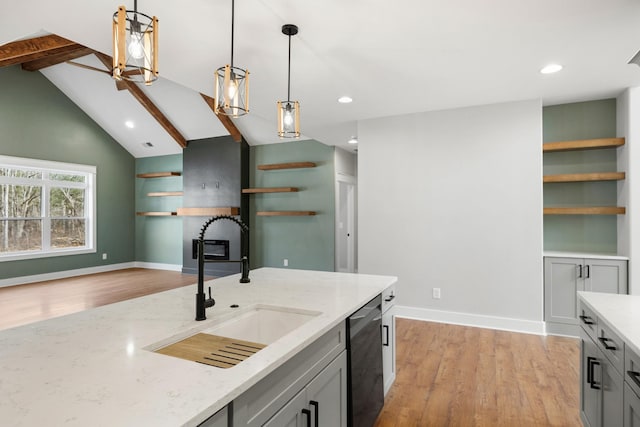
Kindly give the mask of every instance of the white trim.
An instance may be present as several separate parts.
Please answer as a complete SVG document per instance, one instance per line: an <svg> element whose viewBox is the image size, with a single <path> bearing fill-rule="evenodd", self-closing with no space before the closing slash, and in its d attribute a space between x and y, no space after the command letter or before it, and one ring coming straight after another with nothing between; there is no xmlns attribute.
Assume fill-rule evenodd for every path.
<svg viewBox="0 0 640 427"><path fill-rule="evenodd" d="M71 255L75 255L93 253L97 252L95 248L82 248L78 249L71 248L67 249L60 249L52 250L48 252L36 251L12 252L5 255L0 255L0 262L9 261L33 259L52 257L57 257Z"/></svg>
<svg viewBox="0 0 640 427"><path fill-rule="evenodd" d="M66 172L71 171L81 172L93 174L96 174L97 166L72 163L26 158L0 155L0 164L3 164L28 168L40 168Z"/></svg>
<svg viewBox="0 0 640 427"><path fill-rule="evenodd" d="M92 267L56 272L27 276L14 277L0 280L0 287L4 287L37 282L60 279L84 275L118 270L136 267L134 262L128 262L130 263L111 264L109 265Z"/></svg>
<svg viewBox="0 0 640 427"><path fill-rule="evenodd" d="M142 262L136 261L135 263L135 267L138 268L152 269L173 271L182 272L182 265L155 263Z"/></svg>
<svg viewBox="0 0 640 427"><path fill-rule="evenodd" d="M545 325L543 321L534 321L519 319L464 313L437 310L405 306L396 306L396 316L411 319L476 327L540 335L545 335Z"/></svg>

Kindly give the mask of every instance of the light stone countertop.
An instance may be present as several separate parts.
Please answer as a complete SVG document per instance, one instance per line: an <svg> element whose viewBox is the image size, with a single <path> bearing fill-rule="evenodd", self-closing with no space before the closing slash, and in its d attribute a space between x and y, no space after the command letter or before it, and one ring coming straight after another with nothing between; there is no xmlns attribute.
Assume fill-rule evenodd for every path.
<svg viewBox="0 0 640 427"><path fill-rule="evenodd" d="M544 251L543 254L544 257L554 257L577 258L593 258L598 259L621 260L626 260L630 259L626 256L598 253L569 252L555 251Z"/></svg>
<svg viewBox="0 0 640 427"><path fill-rule="evenodd" d="M578 292L579 298L596 313L599 319L602 318L624 341L626 346L630 347L636 354L640 354L640 296L630 295L589 292Z"/></svg>
<svg viewBox="0 0 640 427"><path fill-rule="evenodd" d="M196 284L189 286L23 326L0 331L0 425L5 426L172 426L195 426L223 407L395 282L397 277L267 268L250 271L251 284L238 284L239 274L206 282L204 287L210 286L217 305L207 310L207 321L194 321ZM222 322L235 314L230 304L238 304L242 307L261 304L322 312L322 313L233 368L222 369L151 352L144 348L178 334Z"/></svg>

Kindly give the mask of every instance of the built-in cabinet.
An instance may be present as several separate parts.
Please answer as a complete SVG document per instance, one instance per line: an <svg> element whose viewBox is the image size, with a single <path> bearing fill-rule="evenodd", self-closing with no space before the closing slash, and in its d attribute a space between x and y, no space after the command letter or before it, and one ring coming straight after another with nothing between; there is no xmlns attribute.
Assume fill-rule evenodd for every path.
<svg viewBox="0 0 640 427"><path fill-rule="evenodd" d="M580 407L581 420L586 427L640 426L640 358L613 329L606 320L597 315L584 304L580 303L581 343Z"/></svg>
<svg viewBox="0 0 640 427"><path fill-rule="evenodd" d="M566 257L544 257L544 309L547 332L578 336L578 308L577 291L583 291L602 292L626 294L628 285L627 260L619 259L584 258Z"/></svg>
<svg viewBox="0 0 640 427"><path fill-rule="evenodd" d="M396 353L395 336L396 334L395 285L385 291L382 295L382 349L383 371L384 393L386 395L393 384L396 376Z"/></svg>

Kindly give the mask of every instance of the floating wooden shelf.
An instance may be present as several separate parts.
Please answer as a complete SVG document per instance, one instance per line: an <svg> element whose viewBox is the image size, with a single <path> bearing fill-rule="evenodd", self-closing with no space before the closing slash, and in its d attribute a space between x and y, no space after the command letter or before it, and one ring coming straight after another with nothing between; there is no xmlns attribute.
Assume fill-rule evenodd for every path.
<svg viewBox="0 0 640 427"><path fill-rule="evenodd" d="M625 172L609 172L607 173L592 173L570 174L546 175L543 178L543 182L548 183L573 182L602 181L607 181L624 180L626 175Z"/></svg>
<svg viewBox="0 0 640 427"><path fill-rule="evenodd" d="M617 207L613 206L611 207L550 207L542 209L545 215L617 215L626 213L626 207Z"/></svg>
<svg viewBox="0 0 640 427"><path fill-rule="evenodd" d="M305 168L309 168L316 167L316 163L310 162L292 162L290 163L270 164L266 164L258 165L257 168L259 170L277 170L286 169Z"/></svg>
<svg viewBox="0 0 640 427"><path fill-rule="evenodd" d="M139 216L175 216L178 214L175 212L136 212L136 215Z"/></svg>
<svg viewBox="0 0 640 427"><path fill-rule="evenodd" d="M153 192L147 193L147 196L151 197L155 197L174 196L183 196L183 192L181 191L169 191L165 192Z"/></svg>
<svg viewBox="0 0 640 427"><path fill-rule="evenodd" d="M316 211L258 211L256 216L312 216L316 215Z"/></svg>
<svg viewBox="0 0 640 427"><path fill-rule="evenodd" d="M625 138L603 138L599 139L579 140L567 141L549 142L543 144L543 152L557 152L562 151L585 150L592 149L613 148L621 146L625 144Z"/></svg>
<svg viewBox="0 0 640 427"><path fill-rule="evenodd" d="M177 176L181 176L181 172L154 172L150 173L145 173L137 174L136 177L141 178L153 178L166 177Z"/></svg>
<svg viewBox="0 0 640 427"><path fill-rule="evenodd" d="M272 187L270 188L247 188L242 190L243 195L244 194L267 193L290 192L297 192L299 188L293 187Z"/></svg>
<svg viewBox="0 0 640 427"><path fill-rule="evenodd" d="M239 215L240 211L240 207L210 207L190 208L186 208L178 208L177 213L178 216L209 216L226 215L235 216Z"/></svg>

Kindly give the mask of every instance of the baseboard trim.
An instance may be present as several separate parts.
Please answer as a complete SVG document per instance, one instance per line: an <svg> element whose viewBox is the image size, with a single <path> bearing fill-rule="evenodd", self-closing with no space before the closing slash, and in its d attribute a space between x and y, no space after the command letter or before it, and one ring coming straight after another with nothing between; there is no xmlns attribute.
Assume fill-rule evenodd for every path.
<svg viewBox="0 0 640 427"><path fill-rule="evenodd" d="M24 284L46 281L99 273L113 271L130 268L141 268L163 270L182 272L182 265L141 262L137 261L133 262L114 264L70 270L27 276L22 276L0 280L0 288L5 287Z"/></svg>
<svg viewBox="0 0 640 427"><path fill-rule="evenodd" d="M5 279L0 280L0 287L4 287L38 282L43 281L55 280L83 275L99 273L124 269L129 268L134 268L136 263L132 262L127 263L111 264L107 265L70 270L26 276L22 276Z"/></svg>
<svg viewBox="0 0 640 427"><path fill-rule="evenodd" d="M534 321L519 319L454 312L405 306L396 306L396 316L410 319L443 323L500 330L539 335L545 335L545 325L543 321Z"/></svg>

